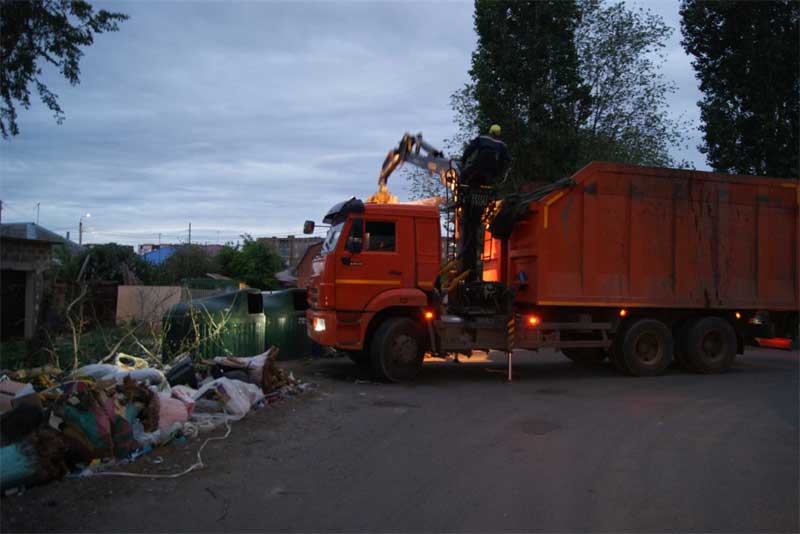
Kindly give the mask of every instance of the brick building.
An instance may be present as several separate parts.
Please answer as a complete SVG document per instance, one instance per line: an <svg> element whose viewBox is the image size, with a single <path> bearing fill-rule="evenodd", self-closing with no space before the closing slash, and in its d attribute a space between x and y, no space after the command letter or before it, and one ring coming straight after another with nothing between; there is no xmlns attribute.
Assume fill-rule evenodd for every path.
<svg viewBox="0 0 800 534"><path fill-rule="evenodd" d="M257 241L270 244L283 259L288 269L294 269L309 247L316 244L320 243L324 240L319 237L301 237L299 238L292 235L285 237L270 237L258 238Z"/></svg>
<svg viewBox="0 0 800 534"><path fill-rule="evenodd" d="M0 286L2 305L0 320L0 336L4 339L17 337L32 338L36 329L44 286L44 272L51 267L52 248L61 244L75 245L62 237L34 223L9 223L0 225Z"/></svg>

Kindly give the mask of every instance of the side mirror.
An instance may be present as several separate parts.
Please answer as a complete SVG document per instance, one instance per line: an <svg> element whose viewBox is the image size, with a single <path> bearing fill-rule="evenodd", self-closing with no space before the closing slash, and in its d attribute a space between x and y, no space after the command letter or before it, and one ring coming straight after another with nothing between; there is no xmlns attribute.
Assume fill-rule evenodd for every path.
<svg viewBox="0 0 800 534"><path fill-rule="evenodd" d="M304 222L303 229L303 233L306 234L311 234L314 232L315 226L315 222L312 220L307 220Z"/></svg>
<svg viewBox="0 0 800 534"><path fill-rule="evenodd" d="M345 249L353 254L356 254L361 252L363 248L363 219L357 218L353 220L348 238L345 244Z"/></svg>

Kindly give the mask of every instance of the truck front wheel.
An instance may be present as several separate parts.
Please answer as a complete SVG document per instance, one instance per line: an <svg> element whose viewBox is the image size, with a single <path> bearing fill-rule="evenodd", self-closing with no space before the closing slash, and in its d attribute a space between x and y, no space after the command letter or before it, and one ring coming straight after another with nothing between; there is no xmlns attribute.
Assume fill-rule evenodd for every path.
<svg viewBox="0 0 800 534"><path fill-rule="evenodd" d="M417 323L407 317L396 317L387 320L379 326L370 344L370 359L373 375L380 379L393 382L400 382L413 379L421 369L424 356L423 330Z"/></svg>

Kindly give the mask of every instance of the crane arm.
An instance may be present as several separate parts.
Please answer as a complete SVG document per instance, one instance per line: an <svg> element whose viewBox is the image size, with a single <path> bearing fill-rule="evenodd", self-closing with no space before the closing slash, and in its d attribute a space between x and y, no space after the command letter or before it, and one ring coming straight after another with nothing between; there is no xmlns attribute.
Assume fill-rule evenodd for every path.
<svg viewBox="0 0 800 534"><path fill-rule="evenodd" d="M425 141L420 133L415 136L405 132L397 148L390 150L381 168L378 181L379 186L386 186L389 177L395 169L404 163L408 163L428 171L431 175L438 174L443 184L457 180L460 172L460 167L457 161L446 158L442 152Z"/></svg>

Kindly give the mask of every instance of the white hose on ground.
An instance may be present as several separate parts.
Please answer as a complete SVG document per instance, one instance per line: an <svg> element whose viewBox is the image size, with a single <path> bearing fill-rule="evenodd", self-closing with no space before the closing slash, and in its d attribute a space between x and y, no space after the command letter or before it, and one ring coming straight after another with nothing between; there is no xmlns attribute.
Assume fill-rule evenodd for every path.
<svg viewBox="0 0 800 534"><path fill-rule="evenodd" d="M197 462L188 467L187 469L179 473L171 474L155 474L137 473L113 471L109 471L93 473L89 476L120 476L142 478L172 479L181 477L195 470L206 467L202 460L201 455L204 448L210 441L219 440L224 440L228 438L231 432L231 427L226 417L224 420L227 430L224 436L210 437L206 439L197 451Z"/></svg>

